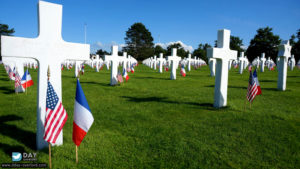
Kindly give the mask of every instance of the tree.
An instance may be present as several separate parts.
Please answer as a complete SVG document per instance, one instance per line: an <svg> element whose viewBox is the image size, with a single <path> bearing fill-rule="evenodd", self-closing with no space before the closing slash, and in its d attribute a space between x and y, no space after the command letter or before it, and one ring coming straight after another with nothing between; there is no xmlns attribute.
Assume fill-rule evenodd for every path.
<svg viewBox="0 0 300 169"><path fill-rule="evenodd" d="M211 48L211 45L210 45L206 43L204 44L200 43L198 46L198 48L194 50L193 54L191 55L199 57L207 63L208 63L207 52L207 48Z"/></svg>
<svg viewBox="0 0 300 169"><path fill-rule="evenodd" d="M230 48L231 50L235 50L238 51L238 57L240 53L243 52L244 52L244 51L243 47L242 49L243 43L242 41L244 41L237 36L230 36Z"/></svg>
<svg viewBox="0 0 300 169"><path fill-rule="evenodd" d="M272 28L268 27L264 27L266 28L259 28L257 31L257 33L254 38L250 41L250 44L246 52L246 56L247 55L249 60L251 61L255 59L256 57L261 55L261 53L265 53L266 57L271 57L275 61L278 53L278 45L279 45L281 41L279 36L278 35L274 35L272 31Z"/></svg>
<svg viewBox="0 0 300 169"><path fill-rule="evenodd" d="M164 56L166 56L167 52L168 51L159 45L156 45L154 49L154 56L155 54L158 58L159 56L160 55L158 54L163 53Z"/></svg>
<svg viewBox="0 0 300 169"><path fill-rule="evenodd" d="M1 35L11 36L11 35L15 32L13 28L9 29L9 26L6 24L0 24L0 60L2 60L1 51Z"/></svg>
<svg viewBox="0 0 300 169"><path fill-rule="evenodd" d="M186 57L188 57L189 51L185 51L185 50L181 45L180 43L172 43L174 44L170 44L167 48L167 52L166 55L169 56L171 55L171 52L172 48L177 48L177 56L179 56L183 58Z"/></svg>
<svg viewBox="0 0 300 169"><path fill-rule="evenodd" d="M294 35L291 36L290 43L292 47L291 53L293 54L297 62L300 58L300 30L299 28L296 34L296 36ZM298 39L296 42L296 38Z"/></svg>
<svg viewBox="0 0 300 169"><path fill-rule="evenodd" d="M140 23L134 23L126 32L126 37L124 38L126 45L124 48L124 52L125 51L130 55L131 55L140 61L145 59L151 56L153 56L154 52L154 49L153 38L150 31L146 28L144 24Z"/></svg>

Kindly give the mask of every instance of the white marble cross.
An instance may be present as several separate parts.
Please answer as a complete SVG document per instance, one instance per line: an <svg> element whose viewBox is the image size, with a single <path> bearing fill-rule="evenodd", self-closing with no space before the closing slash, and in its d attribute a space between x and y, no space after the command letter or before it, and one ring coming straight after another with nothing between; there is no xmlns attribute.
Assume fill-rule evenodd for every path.
<svg viewBox="0 0 300 169"><path fill-rule="evenodd" d="M224 30L219 30L218 33L217 48L211 48L207 49L207 57L210 58L214 58L217 60L216 71L215 85L214 102L214 107L218 108L223 107L227 105L227 98L228 78L228 61L237 59L237 51L232 50L231 51L229 47L230 41L230 30L222 29Z"/></svg>
<svg viewBox="0 0 300 169"><path fill-rule="evenodd" d="M290 64L289 67L290 65L290 69L292 72L294 68L296 63L294 56L295 55L292 55L290 60Z"/></svg>
<svg viewBox="0 0 300 169"><path fill-rule="evenodd" d="M164 63L163 53L158 54L161 56L156 60L159 62L159 73L163 73L163 61Z"/></svg>
<svg viewBox="0 0 300 169"><path fill-rule="evenodd" d="M246 59L244 56L244 52L242 52L240 53L239 62L239 74L242 74L245 66L244 66Z"/></svg>
<svg viewBox="0 0 300 169"><path fill-rule="evenodd" d="M191 63L193 59L191 58L191 54L188 54L188 58L186 59L187 61L187 70L190 71L191 71Z"/></svg>
<svg viewBox="0 0 300 169"><path fill-rule="evenodd" d="M1 40L2 56L7 57L12 57L31 58L35 59L39 62L38 85L37 117L37 138L36 136L37 149L41 149L49 145L43 138L44 134L44 126L46 111L47 76L47 68L50 67L50 73L51 75L50 80L59 98L62 99L61 80L61 63L65 60L88 60L90 53L90 46L86 44L77 44L63 41L61 34L62 26L62 5L41 1L39 1L38 12L39 30L39 34L37 38L25 38L9 36L1 36ZM56 145L59 145L63 144L62 131L57 140Z"/></svg>
<svg viewBox="0 0 300 169"><path fill-rule="evenodd" d="M260 62L261 64L259 56L257 56L256 60L257 64L256 62L256 68L259 68L260 66Z"/></svg>
<svg viewBox="0 0 300 169"><path fill-rule="evenodd" d="M210 70L210 74L213 78L215 76L216 64L216 59L214 58L209 58L209 66Z"/></svg>
<svg viewBox="0 0 300 169"><path fill-rule="evenodd" d="M177 50L176 48L172 48L171 55L172 56L167 56L169 62L171 62L171 72L170 79L172 80L176 80L176 70L180 60L181 60L181 57L178 57L177 54Z"/></svg>
<svg viewBox="0 0 300 169"><path fill-rule="evenodd" d="M127 63L129 59L127 57L127 52L123 52L123 55L121 56L119 56L119 61L123 63L122 64L123 70L124 68L126 72L127 68Z"/></svg>
<svg viewBox="0 0 300 169"><path fill-rule="evenodd" d="M283 41L278 47L278 56L280 59L278 63L278 67L280 68L278 74L278 81L277 86L278 90L284 91L286 90L286 86L287 70L287 64L288 60L291 56L291 48L292 48L289 43L289 41Z"/></svg>
<svg viewBox="0 0 300 169"><path fill-rule="evenodd" d="M121 60L119 56L118 55L118 46L114 45L116 46L112 46L111 52L112 51L111 55L105 55L105 60L108 64L109 62L111 66L111 78L110 85L113 85L111 86L118 84L117 76L118 70L119 61Z"/></svg>
<svg viewBox="0 0 300 169"><path fill-rule="evenodd" d="M265 53L262 53L261 56L260 60L261 62L261 70L260 68L261 72L264 72L265 63L266 59L265 57Z"/></svg>
<svg viewBox="0 0 300 169"><path fill-rule="evenodd" d="M154 71L155 69L156 71L157 63L157 56L155 55L152 61Z"/></svg>

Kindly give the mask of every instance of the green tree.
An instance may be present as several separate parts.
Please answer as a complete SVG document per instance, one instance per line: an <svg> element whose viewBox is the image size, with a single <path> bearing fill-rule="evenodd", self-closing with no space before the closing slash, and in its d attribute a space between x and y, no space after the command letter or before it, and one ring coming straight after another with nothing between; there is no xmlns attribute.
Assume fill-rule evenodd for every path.
<svg viewBox="0 0 300 169"><path fill-rule="evenodd" d="M126 47L124 47L124 51L125 51L130 55L134 57L138 60L140 61L145 59L151 56L153 56L154 52L154 49L153 38L150 31L146 28L144 24L140 23L134 23L126 32L126 37L123 39L125 39Z"/></svg>
<svg viewBox="0 0 300 169"><path fill-rule="evenodd" d="M243 45L243 40L241 39L237 36L230 36L230 48L231 50L235 50L238 51L238 57L240 53L245 51L244 50L242 47Z"/></svg>
<svg viewBox="0 0 300 169"><path fill-rule="evenodd" d="M158 54L163 53L164 56L166 56L167 52L167 50L166 50L162 47L160 45L156 45L154 49L154 56L155 54L158 58L159 56L160 55Z"/></svg>
<svg viewBox="0 0 300 169"><path fill-rule="evenodd" d="M296 34L296 36L294 35L291 36L290 43L292 47L292 51L291 52L294 56L297 62L300 58L300 30L299 28Z"/></svg>
<svg viewBox="0 0 300 169"><path fill-rule="evenodd" d="M198 46L198 48L194 50L192 55L195 56L199 57L207 63L208 63L207 52L207 50L206 52L207 48L211 48L211 45L210 45L206 43L204 44L200 43Z"/></svg>
<svg viewBox="0 0 300 169"><path fill-rule="evenodd" d="M272 31L272 28L268 27L265 28L259 28L257 31L257 33L254 38L250 41L250 44L246 52L246 56L247 55L249 60L251 61L256 58L256 57L261 55L261 53L265 53L266 57L271 57L275 61L278 53L278 45L279 45L281 41L279 36L278 35L274 35Z"/></svg>
<svg viewBox="0 0 300 169"><path fill-rule="evenodd" d="M171 49L173 48L177 48L177 56L179 56L183 58L186 57L188 57L189 51L185 51L185 50L181 45L180 43L172 43L174 44L170 44L167 48L167 51L166 55L169 56L171 55Z"/></svg>
<svg viewBox="0 0 300 169"><path fill-rule="evenodd" d="M2 60L1 51L1 35L11 36L11 35L15 32L13 28L9 29L9 26L6 24L0 24L0 60Z"/></svg>

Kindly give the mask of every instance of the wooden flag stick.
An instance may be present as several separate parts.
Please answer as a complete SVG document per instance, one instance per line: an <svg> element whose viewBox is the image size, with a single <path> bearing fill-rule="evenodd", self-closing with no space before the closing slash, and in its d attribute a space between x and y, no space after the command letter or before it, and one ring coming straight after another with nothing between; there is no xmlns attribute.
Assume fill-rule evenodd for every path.
<svg viewBox="0 0 300 169"><path fill-rule="evenodd" d="M245 98L244 107L244 113L246 108L247 97Z"/></svg>
<svg viewBox="0 0 300 169"><path fill-rule="evenodd" d="M76 146L76 163L78 163L78 146L76 144L75 148Z"/></svg>
<svg viewBox="0 0 300 169"><path fill-rule="evenodd" d="M49 147L49 168L52 168L51 155L51 145L52 144L48 143Z"/></svg>
<svg viewBox="0 0 300 169"><path fill-rule="evenodd" d="M250 106L249 106L251 110L251 101L250 103Z"/></svg>

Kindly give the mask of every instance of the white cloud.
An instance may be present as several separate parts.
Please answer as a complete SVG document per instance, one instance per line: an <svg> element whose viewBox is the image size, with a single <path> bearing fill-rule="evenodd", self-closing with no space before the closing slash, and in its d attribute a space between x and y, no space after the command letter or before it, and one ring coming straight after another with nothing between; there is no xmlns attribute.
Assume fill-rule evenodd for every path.
<svg viewBox="0 0 300 169"><path fill-rule="evenodd" d="M113 45L117 45L118 46L118 50L121 51L124 46L125 48L126 44L117 44L115 41L111 41L110 43L94 42L96 43L90 44L91 52L92 53L96 53L97 50L101 49L107 51L107 52L111 52L111 48Z"/></svg>
<svg viewBox="0 0 300 169"><path fill-rule="evenodd" d="M182 41L175 41L177 42L173 42L161 43L156 43L155 46L159 45L160 46L165 49L168 48L166 47L172 44L178 43L183 47L185 51L189 51L190 53L194 50L192 46L184 44Z"/></svg>

